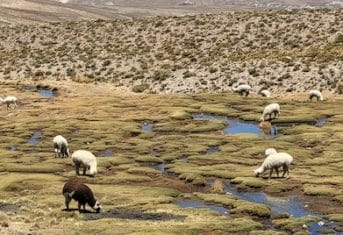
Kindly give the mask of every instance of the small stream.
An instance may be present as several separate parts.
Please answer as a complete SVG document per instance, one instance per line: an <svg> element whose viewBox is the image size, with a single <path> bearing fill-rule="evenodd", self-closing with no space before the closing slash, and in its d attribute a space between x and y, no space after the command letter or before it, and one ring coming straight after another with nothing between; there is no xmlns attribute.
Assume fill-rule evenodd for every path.
<svg viewBox="0 0 343 235"><path fill-rule="evenodd" d="M12 151L16 151L17 149L17 147L16 146L13 146L9 147L9 150Z"/></svg>
<svg viewBox="0 0 343 235"><path fill-rule="evenodd" d="M220 151L219 146L211 146L207 149L206 154L206 155L210 155Z"/></svg>
<svg viewBox="0 0 343 235"><path fill-rule="evenodd" d="M162 173L164 173L166 169L166 164L164 163L157 163L159 164L154 164L150 167L161 172Z"/></svg>
<svg viewBox="0 0 343 235"><path fill-rule="evenodd" d="M54 91L48 88L39 87L38 89L37 87L37 92L44 97L48 97L50 98L55 96L55 93L53 92Z"/></svg>
<svg viewBox="0 0 343 235"><path fill-rule="evenodd" d="M148 123L142 123L140 126L142 131L145 132L152 132L154 127L154 124Z"/></svg>
<svg viewBox="0 0 343 235"><path fill-rule="evenodd" d="M272 214L276 215L279 214L287 214L291 217L297 218L305 216L312 216L317 218L324 224L320 225L320 224L316 222L312 222L308 224L308 229L311 234L321 234L321 230L330 231L334 234L340 234L334 230L335 224L334 222L326 220L323 215L311 212L307 207L305 203L302 198L298 196L284 197L269 196L263 192L249 192L239 191L236 187L229 183L225 183L225 191L226 193L234 196L235 198L255 203L258 203L268 205L271 209ZM209 185L213 184L214 180L208 180ZM267 224L271 224L270 220Z"/></svg>
<svg viewBox="0 0 343 235"><path fill-rule="evenodd" d="M204 120L213 121L217 120L220 121L224 121L229 124L223 130L225 134L254 134L260 136L267 136L263 131L258 125L258 123L250 122L241 120L236 118L232 118L224 116L208 114L201 113L199 114L194 114L192 115L194 120ZM274 138L278 135L278 131L277 126L273 125L271 128L271 132L269 136L273 138Z"/></svg>
<svg viewBox="0 0 343 235"><path fill-rule="evenodd" d="M321 127L325 125L329 119L330 118L322 118L318 120L315 124L316 127Z"/></svg>
<svg viewBox="0 0 343 235"><path fill-rule="evenodd" d="M47 86L37 85L38 86L30 85L22 85L21 88L23 91L38 92L41 96L50 98L56 96L57 88L51 88Z"/></svg>
<svg viewBox="0 0 343 235"><path fill-rule="evenodd" d="M113 151L111 149L107 149L105 150L104 150L98 153L98 156L101 157L111 157L113 155Z"/></svg>
<svg viewBox="0 0 343 235"><path fill-rule="evenodd" d="M208 204L203 202L199 200L194 200L186 199L184 200L183 200L176 202L176 206L177 205L183 208L208 208L218 213L227 215L230 214L229 210L220 205L212 204Z"/></svg>
<svg viewBox="0 0 343 235"><path fill-rule="evenodd" d="M42 136L41 131L35 131L32 136L28 139L27 143L30 144L36 145L37 144L40 142Z"/></svg>
<svg viewBox="0 0 343 235"><path fill-rule="evenodd" d="M258 123L254 122L240 120L240 119L217 115L201 113L197 114L193 114L192 116L194 120L198 120L219 121L224 121L229 124L223 130L225 134L254 134L260 136L268 137L271 138L275 138L280 135L278 126L274 124L274 125L271 126L269 134L264 133L262 129L260 128ZM319 127L321 127L326 124L329 118L325 117L318 120L314 125L314 126ZM287 124L279 124L280 127L290 126L294 126L294 123L291 123Z"/></svg>
<svg viewBox="0 0 343 235"><path fill-rule="evenodd" d="M184 155L180 157L179 160L183 162L188 162L188 157Z"/></svg>

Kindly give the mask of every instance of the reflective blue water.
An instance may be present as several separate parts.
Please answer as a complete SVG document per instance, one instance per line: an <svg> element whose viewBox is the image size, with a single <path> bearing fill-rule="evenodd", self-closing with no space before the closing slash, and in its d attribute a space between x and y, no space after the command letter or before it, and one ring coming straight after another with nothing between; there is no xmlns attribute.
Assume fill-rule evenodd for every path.
<svg viewBox="0 0 343 235"><path fill-rule="evenodd" d="M10 149L10 151L16 151L17 149L17 147L16 146L12 146L8 149Z"/></svg>
<svg viewBox="0 0 343 235"><path fill-rule="evenodd" d="M212 146L208 148L206 152L207 155L213 154L214 153L219 152L220 148L219 150L219 146Z"/></svg>
<svg viewBox="0 0 343 235"><path fill-rule="evenodd" d="M206 204L200 201L190 200L184 200L176 202L176 206L177 205L183 208L208 208L212 210L221 214L228 214L230 213L229 210L223 207L218 205Z"/></svg>
<svg viewBox="0 0 343 235"><path fill-rule="evenodd" d="M318 127L322 127L325 123L326 125L326 123L328 120L328 118L321 118L323 119L319 119L316 123L315 126Z"/></svg>
<svg viewBox="0 0 343 235"><path fill-rule="evenodd" d="M106 150L99 152L98 156L101 157L111 157L113 155L113 151L110 149L106 149Z"/></svg>
<svg viewBox="0 0 343 235"><path fill-rule="evenodd" d="M38 88L37 90L42 96L47 97L53 97L55 95L53 91L49 89L45 88Z"/></svg>
<svg viewBox="0 0 343 235"><path fill-rule="evenodd" d="M316 222L312 222L308 224L308 229L311 235L321 234L320 230L326 230L331 231L332 234L343 234L334 230L335 223L324 219L322 215L309 211L304 202L302 198L296 196L286 197L278 197L270 196L262 192L244 192L238 191L236 187L228 183L225 186L225 191L230 194L239 199L251 202L263 204L268 205L273 213L278 214L282 214L286 213L295 218L306 216L313 216L318 218L325 224L321 225ZM213 180L209 180L209 184L213 184Z"/></svg>
<svg viewBox="0 0 343 235"><path fill-rule="evenodd" d="M153 164L151 167L154 169L159 171L163 173L164 172L165 172L166 165L164 163L161 163L157 164Z"/></svg>
<svg viewBox="0 0 343 235"><path fill-rule="evenodd" d="M244 121L237 119L224 116L208 114L201 113L199 114L194 114L192 115L194 120L204 120L215 121L213 120L224 121L228 123L228 124L229 125L224 128L224 133L227 134L253 134L261 136L266 136L266 135L258 125L257 123ZM278 133L277 127L276 126L272 126L270 136L275 138Z"/></svg>
<svg viewBox="0 0 343 235"><path fill-rule="evenodd" d="M141 127L142 131L147 132L152 132L153 130L154 124L144 123L140 125L142 126Z"/></svg>
<svg viewBox="0 0 343 235"><path fill-rule="evenodd" d="M41 132L39 131L35 131L32 136L28 139L28 143L30 144L34 144L34 145L39 143L41 138Z"/></svg>
<svg viewBox="0 0 343 235"><path fill-rule="evenodd" d="M188 162L188 157L186 156L181 156L179 159L179 160L184 162Z"/></svg>

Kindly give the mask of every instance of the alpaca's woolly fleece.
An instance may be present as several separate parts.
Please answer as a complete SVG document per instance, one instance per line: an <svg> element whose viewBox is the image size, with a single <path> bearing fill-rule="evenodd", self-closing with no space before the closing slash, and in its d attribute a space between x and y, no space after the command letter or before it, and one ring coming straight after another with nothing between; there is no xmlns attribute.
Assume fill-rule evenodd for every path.
<svg viewBox="0 0 343 235"><path fill-rule="evenodd" d="M91 152L84 150L76 150L72 155L72 159L75 165L76 170L76 174L79 175L79 168L82 167L83 169L83 174L85 175L87 169L89 169L89 174L93 176L95 176L97 172L97 162L96 158Z"/></svg>
<svg viewBox="0 0 343 235"><path fill-rule="evenodd" d="M8 106L6 107L9 108L12 103L15 109L17 106L17 98L14 96L6 96L4 99L0 98L0 101Z"/></svg>
<svg viewBox="0 0 343 235"><path fill-rule="evenodd" d="M250 92L252 89L252 87L251 86L247 84L244 84L240 85L236 84L232 86L232 91L240 93L241 95L245 94L245 96L248 96Z"/></svg>
<svg viewBox="0 0 343 235"><path fill-rule="evenodd" d="M259 93L263 96L269 98L271 97L271 92L267 90L263 90Z"/></svg>
<svg viewBox="0 0 343 235"><path fill-rule="evenodd" d="M323 101L324 99L322 93L318 90L310 90L309 93L309 98L311 101L313 97L314 99L314 97L318 99L317 100Z"/></svg>
<svg viewBox="0 0 343 235"><path fill-rule="evenodd" d="M271 119L271 115L273 114L275 119L276 115L279 115L280 113L280 105L277 103L274 103L267 105L264 109L262 116L260 120L263 121L264 121L267 115L269 115L270 120Z"/></svg>
<svg viewBox="0 0 343 235"><path fill-rule="evenodd" d="M285 170L288 171L288 168L293 161L293 157L287 153L281 152L277 153L276 153L268 155L265 159L262 165L257 169L254 172L257 177L264 172L269 169L270 169L272 172L273 168L278 168L282 166L284 167L284 174L282 175L285 175Z"/></svg>
<svg viewBox="0 0 343 235"><path fill-rule="evenodd" d="M66 209L69 210L69 204L72 198L78 202L78 208L80 212L81 210L81 206L83 206L84 211L85 209L85 205L86 203L91 207L98 212L101 210L101 206L99 202L95 200L93 193L90 188L81 181L82 180L76 179L72 179L65 184L63 188L62 194L64 195L65 199L65 201Z"/></svg>
<svg viewBox="0 0 343 235"><path fill-rule="evenodd" d="M67 157L69 156L69 152L68 143L66 139L62 136L60 135L58 135L54 137L53 141L55 152L55 154L62 158Z"/></svg>

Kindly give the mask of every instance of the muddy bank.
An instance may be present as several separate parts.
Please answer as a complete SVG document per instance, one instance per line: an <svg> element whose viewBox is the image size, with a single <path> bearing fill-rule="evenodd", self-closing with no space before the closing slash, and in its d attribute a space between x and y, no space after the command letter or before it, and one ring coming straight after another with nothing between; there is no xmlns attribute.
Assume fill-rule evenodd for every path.
<svg viewBox="0 0 343 235"><path fill-rule="evenodd" d="M95 213L84 213L83 215L83 219L86 220L96 220L106 218L116 218L123 219L136 220L157 221L164 221L173 220L182 221L187 217L185 216L178 215L166 213L152 213L141 211L137 211L124 209L120 210L118 209L114 209L105 212Z"/></svg>

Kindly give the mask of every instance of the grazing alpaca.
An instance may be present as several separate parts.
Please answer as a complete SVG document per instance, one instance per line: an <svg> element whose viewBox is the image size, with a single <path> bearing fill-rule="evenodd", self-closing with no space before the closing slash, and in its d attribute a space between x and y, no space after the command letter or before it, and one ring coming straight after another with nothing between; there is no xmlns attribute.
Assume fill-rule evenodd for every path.
<svg viewBox="0 0 343 235"><path fill-rule="evenodd" d="M312 90L310 91L309 92L309 99L312 101L313 98L316 98L318 102L319 100L322 101L324 100L322 93L318 90Z"/></svg>
<svg viewBox="0 0 343 235"><path fill-rule="evenodd" d="M86 203L91 207L97 212L100 212L101 208L102 208L100 204L94 197L93 193L90 188L81 181L82 180L76 179L74 179L69 181L64 185L62 193L64 195L65 199L65 205L67 210L69 210L69 205L72 198L78 202L78 209L81 214L81 207L83 207L84 212L85 210Z"/></svg>
<svg viewBox="0 0 343 235"><path fill-rule="evenodd" d="M97 171L97 162L96 158L91 152L84 150L76 150L72 155L72 159L75 165L76 173L78 176L79 174L79 168L82 167L83 169L83 175L85 175L86 174L86 170L89 169L89 174L94 177L96 175Z"/></svg>
<svg viewBox="0 0 343 235"><path fill-rule="evenodd" d="M258 169L254 170L254 173L256 177L263 173L269 169L270 171L269 178L271 178L274 169L276 170L277 176L278 178L279 176L278 168L282 166L283 168L283 173L282 177L284 177L287 172L287 179L289 176L289 167L293 160L293 157L287 153L281 152L280 152L278 153L269 154L265 159L262 165Z"/></svg>
<svg viewBox="0 0 343 235"><path fill-rule="evenodd" d="M263 90L259 93L263 96L269 98L271 97L271 92L267 90Z"/></svg>
<svg viewBox="0 0 343 235"><path fill-rule="evenodd" d="M260 119L261 121L265 121L266 116L269 115L269 120L273 119L272 118L272 114L273 114L274 118L280 114L280 107L278 103L274 103L267 105L264 109L262 116Z"/></svg>
<svg viewBox="0 0 343 235"><path fill-rule="evenodd" d="M66 139L62 136L60 135L56 135L58 136L54 137L53 142L55 150L55 154L56 156L64 158L69 157L69 152L68 143Z"/></svg>
<svg viewBox="0 0 343 235"><path fill-rule="evenodd" d="M232 90L235 92L238 92L241 96L245 95L247 97L249 95L252 88L250 85L244 84L240 85L236 84L232 86Z"/></svg>
<svg viewBox="0 0 343 235"><path fill-rule="evenodd" d="M5 99L0 98L0 101L5 104L7 105L7 109L9 109L11 104L12 104L14 109L17 107L17 98L14 96L8 96L4 98Z"/></svg>

